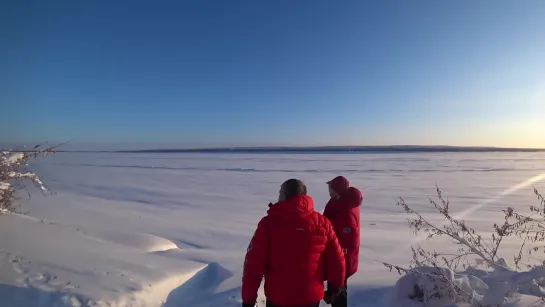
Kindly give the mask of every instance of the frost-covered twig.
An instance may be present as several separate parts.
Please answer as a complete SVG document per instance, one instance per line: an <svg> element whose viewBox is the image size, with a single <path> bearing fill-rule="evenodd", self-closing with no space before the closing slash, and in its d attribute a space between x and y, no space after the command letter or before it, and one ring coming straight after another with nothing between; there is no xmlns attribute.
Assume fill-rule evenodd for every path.
<svg viewBox="0 0 545 307"><path fill-rule="evenodd" d="M14 202L15 196L15 192L20 188L19 184L23 181L30 181L43 192L48 192L48 190L39 177L35 174L26 170L27 162L29 159L36 158L40 156L46 156L47 154L55 152L56 148L63 144L55 146L49 147L42 149L39 144L31 150L6 150L0 151L0 214L8 212L15 212L15 207Z"/></svg>
<svg viewBox="0 0 545 307"><path fill-rule="evenodd" d="M520 235L522 229L528 222L543 222L536 219L532 216L524 216L517 213L511 208L503 211L505 215L504 222L499 226L494 223L494 232L491 236L490 240L485 239L472 228L468 226L465 222L454 218L450 213L449 206L449 202L442 197L441 191L437 188L437 193L440 203L438 203L430 198L430 202L449 223L438 226L431 223L422 216L410 208L402 198L397 204L402 206L406 212L417 217L408 220L409 225L415 234L423 231L427 236L427 240L435 236L448 236L454 240L455 244L460 246L459 253L467 255L473 254L479 257L479 263L483 263L498 270L509 272L511 270L501 264L502 259L498 257L498 252L504 237L515 235ZM449 268L456 269L456 267L451 267L455 261L447 261L450 263Z"/></svg>
<svg viewBox="0 0 545 307"><path fill-rule="evenodd" d="M526 265L528 271L520 273L523 255L530 259L532 254L538 251L545 251L545 198L534 188L534 192L540 203L539 207L531 206L529 215L520 214L510 207L501 211L505 214L502 223L493 225L494 231L489 239L484 238L472 228L467 225L465 221L459 220L451 215L449 201L443 197L442 192L437 188L438 202L430 198L430 202L446 221L440 225L432 224L420 214L409 207L402 198L397 204L403 207L406 213L412 216L408 220L408 224L415 234L424 232L429 240L435 236L449 236L459 248L457 253L428 252L420 247L412 248L413 258L410 264L410 273L423 267L443 273L445 269L451 272L455 272L461 263L465 271L460 273L478 284L487 285L482 289L483 294L478 301L484 306L503 306L505 301L516 293L529 295L545 299L545 260L541 260L536 263ZM505 238L513 235L520 239L521 245L517 254L513 258L516 269L511 269L503 258L499 258L499 251ZM390 269L394 268L400 273L408 273L407 269L385 263ZM493 271L481 271L475 270L480 264L493 269ZM463 292L456 290L458 294L472 298L475 293ZM469 256L477 257L474 264L469 261ZM453 280L445 277L440 283ZM480 277L475 276L475 271Z"/></svg>
<svg viewBox="0 0 545 307"><path fill-rule="evenodd" d="M409 289L408 298L414 300L426 303L435 300L439 300L445 302L445 298L449 303L464 302L471 303L475 306L480 307L484 307L475 297L475 293L469 293L457 284L454 278L454 273L447 269L435 268L429 271L429 267L418 267L410 269L384 262L378 261L391 270L395 269L400 275L405 275L414 274L421 277L425 277L425 279L421 279L417 281L412 281Z"/></svg>

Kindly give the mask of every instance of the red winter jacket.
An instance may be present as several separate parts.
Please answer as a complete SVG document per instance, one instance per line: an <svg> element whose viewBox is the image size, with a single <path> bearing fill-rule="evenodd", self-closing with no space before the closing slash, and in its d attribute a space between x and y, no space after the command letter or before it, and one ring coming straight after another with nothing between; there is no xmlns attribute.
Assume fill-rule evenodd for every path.
<svg viewBox="0 0 545 307"><path fill-rule="evenodd" d="M358 269L360 240L360 213L359 208L362 202L362 194L357 188L351 187L341 193L339 200L331 199L326 206L323 215L328 218L331 222L335 231L336 235L346 257L346 278L350 277L356 273Z"/></svg>
<svg viewBox="0 0 545 307"><path fill-rule="evenodd" d="M345 263L343 254L330 222L322 215L314 210L314 204L312 198L308 196L297 196L271 206L267 215L260 221L248 247L244 264L241 293L243 302L248 303L254 303L257 298L257 292L264 275L265 281L264 289L266 297L275 304L283 306L300 306L309 305L320 301L324 296L324 281L328 280L328 287L334 291L345 284Z"/></svg>

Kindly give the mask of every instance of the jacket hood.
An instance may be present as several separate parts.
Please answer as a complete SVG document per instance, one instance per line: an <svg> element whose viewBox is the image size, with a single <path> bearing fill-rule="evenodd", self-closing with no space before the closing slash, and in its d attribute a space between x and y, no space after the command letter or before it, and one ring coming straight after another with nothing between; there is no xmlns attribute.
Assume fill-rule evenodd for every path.
<svg viewBox="0 0 545 307"><path fill-rule="evenodd" d="M328 185L330 185L331 189L335 192L340 195L344 193L349 187L350 183L347 178L346 178L342 176L338 176L333 179L327 182Z"/></svg>
<svg viewBox="0 0 545 307"><path fill-rule="evenodd" d="M342 194L341 194L339 199L330 199L325 208L323 215L327 217L331 220L340 212L353 209L354 208L358 208L362 203L362 195L361 191L354 187L350 187Z"/></svg>
<svg viewBox="0 0 545 307"><path fill-rule="evenodd" d="M313 200L310 196L306 195L300 195L291 198L287 200L279 202L275 204L269 205L269 208L267 212L268 215L271 216L283 218L298 217L308 215L314 211L314 204Z"/></svg>
<svg viewBox="0 0 545 307"><path fill-rule="evenodd" d="M340 198L333 203L335 203L333 207L336 208L333 210L339 210L344 209L355 208L361 206L363 197L362 198L362 194L360 190L354 187L350 187L340 195Z"/></svg>
<svg viewBox="0 0 545 307"><path fill-rule="evenodd" d="M354 187L349 187L341 196L341 202L345 204L345 206L352 208L361 206L363 198L362 194L360 190Z"/></svg>

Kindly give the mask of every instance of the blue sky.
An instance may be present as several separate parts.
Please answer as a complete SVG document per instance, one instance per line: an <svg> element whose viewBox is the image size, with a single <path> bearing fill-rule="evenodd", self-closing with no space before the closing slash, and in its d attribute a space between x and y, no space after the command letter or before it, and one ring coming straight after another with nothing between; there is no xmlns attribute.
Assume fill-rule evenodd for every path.
<svg viewBox="0 0 545 307"><path fill-rule="evenodd" d="M538 1L205 1L31 1L19 0L0 3L0 33L3 42L0 51L0 100L4 108L0 125L0 141L61 141L73 139L84 142L170 142L198 144L250 144L254 145L361 144L429 144L534 147L545 147L545 1Z"/></svg>

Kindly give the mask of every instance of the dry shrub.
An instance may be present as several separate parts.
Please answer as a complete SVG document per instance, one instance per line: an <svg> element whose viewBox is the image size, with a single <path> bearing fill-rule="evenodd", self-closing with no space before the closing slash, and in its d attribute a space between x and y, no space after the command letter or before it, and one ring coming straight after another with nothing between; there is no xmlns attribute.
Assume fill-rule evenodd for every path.
<svg viewBox="0 0 545 307"><path fill-rule="evenodd" d="M31 159L35 159L39 157L45 157L47 154L54 153L56 148L62 145L45 147L44 144L34 146L31 150L19 149L0 150L0 215L9 212L17 212L17 207L16 203L17 197L17 192L21 190L26 190L30 198L30 194L24 185L25 181L32 183L43 192L47 193L48 189L36 174L27 170L27 162Z"/></svg>
<svg viewBox="0 0 545 307"><path fill-rule="evenodd" d="M415 235L425 234L427 241L437 236L447 237L458 247L457 252L451 253L424 250L421 246L412 247L412 258L408 268L382 262L385 266L405 276L411 273L413 280L415 273L419 279L431 280L431 286L426 282L415 283L415 289L408 295L411 300L424 302L435 299L441 299L450 303L465 302L473 306L501 306L510 298L517 294L533 295L538 299L540 306L545 295L545 261L532 257L536 252L545 253L545 199L534 187L534 193L538 200L539 206L529 206L529 214L523 214L510 207L502 211L504 216L501 223L494 223L492 235L484 237L462 220L455 218L451 213L450 203L437 187L437 199L430 199L430 203L445 221L440 225L431 222L414 210L401 198L397 203L409 216L407 222ZM502 244L507 237L515 237L520 243L520 247L513 257L513 267L509 267L505 260L498 253ZM472 283L483 291L474 291L468 284ZM461 273L464 279L460 281Z"/></svg>

